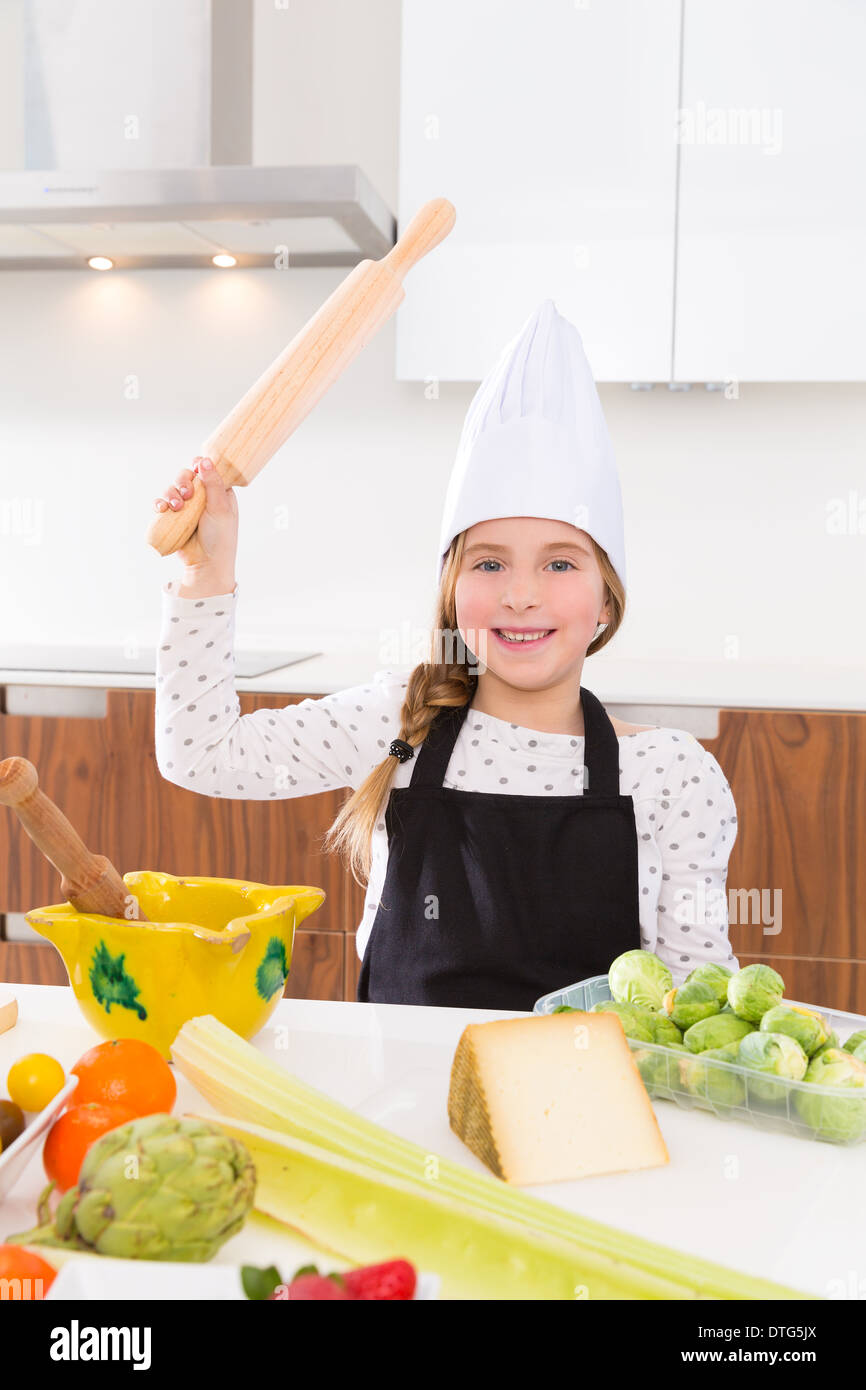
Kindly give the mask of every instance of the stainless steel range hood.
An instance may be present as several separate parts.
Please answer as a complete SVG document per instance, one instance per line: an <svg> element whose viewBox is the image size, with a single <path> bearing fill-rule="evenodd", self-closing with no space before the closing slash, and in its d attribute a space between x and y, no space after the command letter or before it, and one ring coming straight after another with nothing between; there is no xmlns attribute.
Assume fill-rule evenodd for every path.
<svg viewBox="0 0 866 1390"><path fill-rule="evenodd" d="M286 266L353 266L365 258L380 259L395 243L395 219L358 166L209 166L190 169L148 169L66 174L60 171L0 172L0 270L90 269L89 257L108 257L118 269L213 267L213 255L229 254L239 266L273 267L282 258Z"/></svg>
<svg viewBox="0 0 866 1390"><path fill-rule="evenodd" d="M396 239L396 219L357 165L261 167L252 164L253 0L132 0L14 0L2 13L0 52L17 55L15 79L0 84L0 122L5 128L0 175L0 270L90 269L91 257L106 257L116 269L213 267L215 255L229 256L238 267L347 266L386 254ZM93 164L93 152L111 162Z"/></svg>

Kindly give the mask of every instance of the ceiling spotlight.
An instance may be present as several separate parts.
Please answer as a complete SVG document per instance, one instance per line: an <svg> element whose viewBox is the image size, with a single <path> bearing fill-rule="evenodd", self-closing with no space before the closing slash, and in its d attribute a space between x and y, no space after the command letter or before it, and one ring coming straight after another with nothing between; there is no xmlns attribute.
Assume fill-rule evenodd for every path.
<svg viewBox="0 0 866 1390"><path fill-rule="evenodd" d="M221 253L212 257L213 264L220 267L230 267L236 265L236 257L226 253Z"/></svg>
<svg viewBox="0 0 866 1390"><path fill-rule="evenodd" d="M111 270L114 266L114 262L109 258L101 256L88 257L88 265L95 270Z"/></svg>

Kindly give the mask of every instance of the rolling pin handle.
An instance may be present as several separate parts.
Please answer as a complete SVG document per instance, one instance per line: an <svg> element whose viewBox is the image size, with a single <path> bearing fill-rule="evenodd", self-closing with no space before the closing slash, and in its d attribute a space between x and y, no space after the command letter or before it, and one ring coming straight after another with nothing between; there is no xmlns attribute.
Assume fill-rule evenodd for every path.
<svg viewBox="0 0 866 1390"><path fill-rule="evenodd" d="M172 554L182 547L189 547L191 551L190 563L203 563L208 557L195 536L200 518L205 509L207 497L205 485L196 470L193 478L192 495L178 512L169 510L160 513L147 532L147 542L164 557Z"/></svg>
<svg viewBox="0 0 866 1390"><path fill-rule="evenodd" d="M456 209L446 198L437 198L429 201L414 215L390 252L383 258L383 262L399 280L423 257L449 234L456 221Z"/></svg>

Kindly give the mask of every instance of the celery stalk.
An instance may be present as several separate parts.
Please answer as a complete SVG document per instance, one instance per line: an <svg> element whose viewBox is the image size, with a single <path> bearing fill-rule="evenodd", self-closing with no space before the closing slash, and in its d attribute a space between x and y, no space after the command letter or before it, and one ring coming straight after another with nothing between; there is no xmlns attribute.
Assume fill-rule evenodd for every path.
<svg viewBox="0 0 866 1390"><path fill-rule="evenodd" d="M450 1160L440 1157L364 1118L292 1076L217 1022L210 1036L200 1037L192 1028L205 1020L196 1018L182 1028L172 1050L175 1063L203 1095L221 1111L368 1161L392 1173L421 1181L428 1187L434 1182L493 1211L511 1212L517 1207L532 1224L556 1234L573 1235L580 1220L563 1209L509 1187L497 1178L474 1172ZM234 1042L241 1044L236 1057L231 1056Z"/></svg>
<svg viewBox="0 0 866 1390"><path fill-rule="evenodd" d="M580 1216L424 1149L362 1117L293 1076L209 1015L188 1021L180 1031L171 1049L176 1065L204 1097L221 1113L273 1130L368 1166L384 1177L412 1184L425 1201L437 1196L519 1224L538 1235L572 1242L583 1260L620 1261L634 1278L641 1272L678 1290L662 1297L754 1299L803 1298L810 1296L752 1276L741 1274Z"/></svg>
<svg viewBox="0 0 866 1390"><path fill-rule="evenodd" d="M682 1292L663 1278L598 1254L581 1251L573 1243L530 1230L522 1223L472 1207L438 1191L420 1191L415 1184L384 1174L366 1164L271 1130L237 1120L219 1119L214 1122L246 1146L257 1171L256 1209L305 1233L306 1237L364 1265L399 1257L440 1274L443 1297L451 1299L532 1300L675 1298Z"/></svg>
<svg viewBox="0 0 866 1390"><path fill-rule="evenodd" d="M432 1185L494 1213L518 1214L534 1228L572 1239L578 1219L563 1209L524 1194L492 1177L475 1173L451 1161L428 1152L314 1091L312 1103L293 1089L304 1085L275 1066L275 1075L266 1080L257 1076L254 1087L252 1062L240 1066L184 1046L183 1052L176 1044L173 1053L176 1064L201 1094L223 1113L325 1146L338 1153L363 1159L385 1172L421 1183L428 1191ZM287 1083L292 1089L289 1096L285 1089ZM259 1061L271 1065L257 1053ZM598 1227L606 1237L608 1229Z"/></svg>

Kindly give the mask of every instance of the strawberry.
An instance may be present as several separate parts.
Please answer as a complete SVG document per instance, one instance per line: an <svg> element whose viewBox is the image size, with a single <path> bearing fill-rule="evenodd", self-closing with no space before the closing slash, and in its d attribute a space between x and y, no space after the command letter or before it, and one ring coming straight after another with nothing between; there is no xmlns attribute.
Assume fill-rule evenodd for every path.
<svg viewBox="0 0 866 1390"><path fill-rule="evenodd" d="M412 1300L416 1286L416 1273L414 1267L405 1259L397 1259L388 1262L345 1271L343 1277L349 1297L361 1300Z"/></svg>
<svg viewBox="0 0 866 1390"><path fill-rule="evenodd" d="M304 1274L299 1277L295 1278L289 1286L288 1295L289 1300L348 1300L354 1297L343 1285L330 1277L321 1276L317 1274Z"/></svg>

